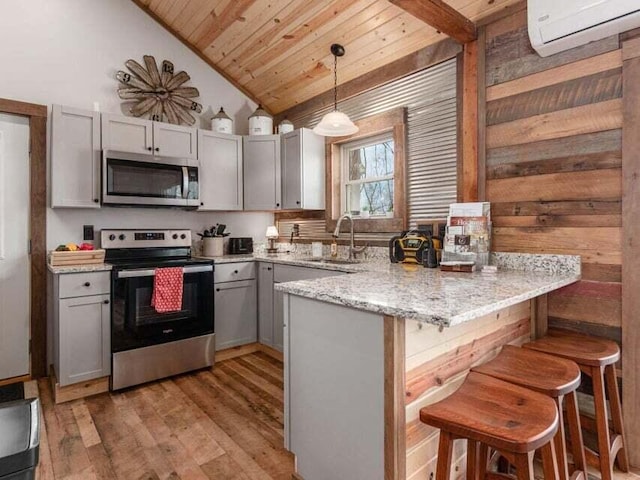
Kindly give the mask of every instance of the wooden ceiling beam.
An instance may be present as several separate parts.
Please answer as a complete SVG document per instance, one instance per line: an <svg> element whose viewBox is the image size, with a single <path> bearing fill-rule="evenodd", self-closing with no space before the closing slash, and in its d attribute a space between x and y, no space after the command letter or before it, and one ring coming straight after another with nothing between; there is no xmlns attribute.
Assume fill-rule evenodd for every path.
<svg viewBox="0 0 640 480"><path fill-rule="evenodd" d="M401 8L420 20L424 22L443 33L463 44L477 40L477 30L475 24L456 10L441 0L388 0L393 4Z"/></svg>

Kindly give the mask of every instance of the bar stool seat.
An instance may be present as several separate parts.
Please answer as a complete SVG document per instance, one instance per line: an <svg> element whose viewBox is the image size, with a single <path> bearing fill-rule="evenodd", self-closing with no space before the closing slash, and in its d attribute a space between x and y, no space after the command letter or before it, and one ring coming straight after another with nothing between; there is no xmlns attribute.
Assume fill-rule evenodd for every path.
<svg viewBox="0 0 640 480"><path fill-rule="evenodd" d="M573 332L559 329L549 329L547 336L523 345L524 348L535 350L574 361L579 365L581 371L592 378L594 398L596 431L598 442L598 452L585 448L586 461L600 469L602 480L613 480L613 463L617 462L619 469L625 472L629 472L629 464L625 449L624 433L621 406L614 363L620 359L620 349L615 342L601 338L578 334ZM610 428L606 402L608 396L611 413L611 426ZM609 428L614 432L610 439Z"/></svg>
<svg viewBox="0 0 640 480"><path fill-rule="evenodd" d="M581 376L580 369L576 363L570 360L553 356L533 350L521 348L509 345L505 345L497 356L490 361L471 369L471 371L483 374L525 387L551 397L557 405L559 417L559 427L554 441L558 465L559 475L562 480L569 479L567 456L567 445L563 417L563 400L566 395L567 416L572 442L573 463L574 467L572 480L587 479L586 466L577 400L576 391L580 384Z"/></svg>
<svg viewBox="0 0 640 480"><path fill-rule="evenodd" d="M450 480L453 440L466 439L468 443L467 466L467 479L483 480L485 476L487 447L499 451L516 467L519 480L534 480L533 455L537 449L541 449L545 479L552 480L558 478L555 454L552 442L558 428L558 411L552 399L537 392L475 372L470 372L460 388L450 396L441 401L423 408L420 412L421 421L441 430L436 473L436 480Z"/></svg>

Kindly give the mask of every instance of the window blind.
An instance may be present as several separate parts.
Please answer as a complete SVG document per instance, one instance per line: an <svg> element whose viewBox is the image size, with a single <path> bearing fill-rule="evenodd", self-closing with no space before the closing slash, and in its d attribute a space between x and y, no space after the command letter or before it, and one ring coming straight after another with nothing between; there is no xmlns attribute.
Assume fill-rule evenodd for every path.
<svg viewBox="0 0 640 480"><path fill-rule="evenodd" d="M412 228L418 222L446 218L449 204L456 201L457 191L457 141L456 60L452 59L339 102L339 109L354 121L398 107L407 107L407 197L409 224ZM295 126L313 128L333 106L329 106L321 110L306 115L289 117Z"/></svg>

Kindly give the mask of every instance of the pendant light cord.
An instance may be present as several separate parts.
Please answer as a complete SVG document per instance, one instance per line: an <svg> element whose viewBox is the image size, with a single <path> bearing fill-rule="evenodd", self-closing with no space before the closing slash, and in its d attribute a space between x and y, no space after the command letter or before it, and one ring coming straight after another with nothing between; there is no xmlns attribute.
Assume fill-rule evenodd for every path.
<svg viewBox="0 0 640 480"><path fill-rule="evenodd" d="M334 111L337 111L337 59L337 55L334 55Z"/></svg>

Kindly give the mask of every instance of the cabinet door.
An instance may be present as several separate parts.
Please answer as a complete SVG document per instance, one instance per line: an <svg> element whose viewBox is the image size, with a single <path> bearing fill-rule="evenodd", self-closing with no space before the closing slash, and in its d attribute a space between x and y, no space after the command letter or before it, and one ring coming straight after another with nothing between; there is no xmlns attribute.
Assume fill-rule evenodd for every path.
<svg viewBox="0 0 640 480"><path fill-rule="evenodd" d="M274 292L273 287L273 281L274 269L272 263L259 263L258 272L258 316L259 342L269 346L273 346L273 320L274 316L273 301Z"/></svg>
<svg viewBox="0 0 640 480"><path fill-rule="evenodd" d="M52 115L51 164L51 175L52 207L100 208L100 159L101 151L100 128L100 113L93 111L88 111L75 109L58 105L53 105Z"/></svg>
<svg viewBox="0 0 640 480"><path fill-rule="evenodd" d="M215 285L214 303L215 307L215 320L216 350L220 350L250 343L257 342L257 303L256 280L244 281L222 283Z"/></svg>
<svg viewBox="0 0 640 480"><path fill-rule="evenodd" d="M59 300L59 355L60 365L57 373L59 384L63 386L110 375L111 371L110 328L110 314L109 295L95 295L85 297L71 298Z"/></svg>
<svg viewBox="0 0 640 480"><path fill-rule="evenodd" d="M223 134L202 130L198 130L200 201L200 210L243 210L243 169L242 136Z"/></svg>
<svg viewBox="0 0 640 480"><path fill-rule="evenodd" d="M281 174L280 135L261 135L257 136L244 136L244 210L274 210L281 209Z"/></svg>
<svg viewBox="0 0 640 480"><path fill-rule="evenodd" d="M283 351L284 337L284 308L283 304L284 292L275 290L273 292L273 333L274 340L273 341L273 347L279 351Z"/></svg>
<svg viewBox="0 0 640 480"><path fill-rule="evenodd" d="M157 155L196 160L197 158L197 129L190 127L176 125L160 122L153 122L153 133L154 151Z"/></svg>
<svg viewBox="0 0 640 480"><path fill-rule="evenodd" d="M153 153L153 121L111 114L102 114L102 148L110 150L139 153L149 155Z"/></svg>
<svg viewBox="0 0 640 480"><path fill-rule="evenodd" d="M301 171L302 185L301 189L302 195L302 208L307 209L318 209L320 210L325 208L325 167L326 163L325 154L325 138L316 134L312 130L305 128L300 129L302 139L300 156L302 172Z"/></svg>
<svg viewBox="0 0 640 480"><path fill-rule="evenodd" d="M298 209L302 208L302 171L301 146L302 138L300 130L296 130L282 136L281 142L282 164L282 201L284 209Z"/></svg>

